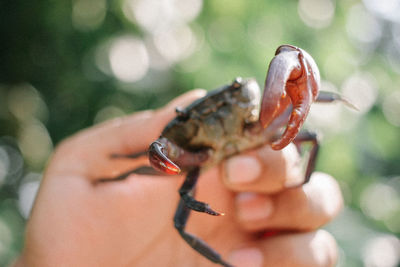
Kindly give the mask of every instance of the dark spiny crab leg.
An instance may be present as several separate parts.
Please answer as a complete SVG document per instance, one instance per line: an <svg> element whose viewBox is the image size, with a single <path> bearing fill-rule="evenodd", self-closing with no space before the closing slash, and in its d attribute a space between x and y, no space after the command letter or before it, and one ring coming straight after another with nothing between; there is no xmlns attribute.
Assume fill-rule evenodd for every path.
<svg viewBox="0 0 400 267"><path fill-rule="evenodd" d="M184 166L190 170L179 192L182 199L188 208L200 212L208 213L215 216L224 215L211 209L208 204L195 200L191 194L191 192L197 182L199 174L199 167L208 158L208 154L207 150L200 151L193 153L180 148L164 138L160 138L150 145L149 154L149 159L152 166L158 170L168 174L179 174L180 168L166 155L174 155L174 158L180 166Z"/></svg>
<svg viewBox="0 0 400 267"><path fill-rule="evenodd" d="M207 151L192 153L176 147L172 148L174 145L164 138L161 138L150 145L149 153L149 157L151 165L158 170L168 174L177 174L180 172L180 168L165 155L165 151L169 151L172 154L181 154L181 157L177 160L184 165L190 163L189 166L199 166L201 162L207 158ZM190 170L184 182L179 191L181 197L188 208L200 212L208 213L215 216L224 215L211 209L208 204L195 200L191 194L191 192L196 185L199 174L199 167L191 167L192 170ZM179 151L179 153L176 151L172 152L174 149Z"/></svg>
<svg viewBox="0 0 400 267"><path fill-rule="evenodd" d="M316 133L307 130L303 130L298 133L293 142L298 148L304 143L311 143L311 150L309 151L309 155L306 168L305 177L303 184L308 183L315 168L319 147L318 137ZM326 103L339 102L339 101L347 105L347 106L356 110L359 109L355 106L348 100L339 94L332 92L320 91L317 98L314 102L322 103Z"/></svg>
<svg viewBox="0 0 400 267"><path fill-rule="evenodd" d="M348 107L357 111L359 111L359 108L352 103L346 98L337 93L334 92L320 91L316 100L316 102L321 103L329 103L337 101L339 101L346 105Z"/></svg>
<svg viewBox="0 0 400 267"><path fill-rule="evenodd" d="M317 134L309 131L303 130L305 131L300 131L296 137L293 142L298 146L298 149L303 143L307 142L311 143L311 149L309 153L307 164L306 168L305 177L303 184L308 183L313 172L314 172L318 153L319 149L319 144Z"/></svg>
<svg viewBox="0 0 400 267"><path fill-rule="evenodd" d="M309 111L311 104L316 98L318 93L320 80L318 68L312 58L304 51L299 48L289 45L283 45L278 48L275 56L271 62L266 79L264 93L260 113L260 122L263 127L267 127L272 121L285 111L291 103L293 107L286 129L280 138L271 144L272 148L276 150L281 149L289 144L295 138Z"/></svg>
<svg viewBox="0 0 400 267"><path fill-rule="evenodd" d="M215 216L220 216L225 214L221 213L215 211L211 209L207 203L202 202L195 200L192 194L193 190L196 185L198 178L200 174L200 168L195 166L194 170L189 171L186 178L184 182L179 190L179 193L186 206L190 209L200 212L208 213L209 214Z"/></svg>
<svg viewBox="0 0 400 267"><path fill-rule="evenodd" d="M213 262L221 265L227 267L233 267L233 266L224 261L220 255L220 254L210 247L201 239L185 231L185 227L191 211L188 207L187 202L183 197L179 203L174 218L174 225L177 230L184 240L194 249L207 258ZM194 195L195 187L199 174L199 167L197 167L190 171L189 171L185 181L180 190L181 195L183 193L187 195Z"/></svg>
<svg viewBox="0 0 400 267"><path fill-rule="evenodd" d="M113 177L108 177L98 178L95 182L95 183L99 183L112 182L125 180L127 178L131 175L134 174L142 175L161 176L165 175L165 174L158 171L149 166L140 166L138 167L130 170Z"/></svg>

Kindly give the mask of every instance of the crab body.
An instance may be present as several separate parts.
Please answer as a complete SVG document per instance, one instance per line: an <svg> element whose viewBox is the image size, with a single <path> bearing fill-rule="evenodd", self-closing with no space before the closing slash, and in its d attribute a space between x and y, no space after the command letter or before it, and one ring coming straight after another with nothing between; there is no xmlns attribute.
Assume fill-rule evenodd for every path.
<svg viewBox="0 0 400 267"><path fill-rule="evenodd" d="M202 167L206 167L217 164L222 160L230 156L240 152L266 143L271 137L272 131L269 136L259 122L259 118L260 88L254 79L245 79L237 78L232 84L224 86L209 93L205 96L199 99L184 109L177 109L177 116L170 122L166 126L161 135L169 146L169 158L178 164L183 171L191 166L185 166L185 162L180 162L179 152L180 148L192 153L206 154L204 162L199 163Z"/></svg>

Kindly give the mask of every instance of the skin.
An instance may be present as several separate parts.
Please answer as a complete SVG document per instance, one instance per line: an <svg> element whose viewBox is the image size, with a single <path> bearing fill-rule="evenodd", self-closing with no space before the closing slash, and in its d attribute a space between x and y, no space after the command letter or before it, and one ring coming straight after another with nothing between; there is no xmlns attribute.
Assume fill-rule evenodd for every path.
<svg viewBox="0 0 400 267"><path fill-rule="evenodd" d="M133 266L137 267L160 266L216 266L197 253L184 242L173 227L172 219L179 199L178 190L185 176L154 176L132 175L125 180L116 182L96 183L97 178L111 177L140 165L147 163L147 159L125 159L111 160L107 155L114 153L132 153L145 150L158 136L167 121L175 116L174 112L175 106L183 106L204 95L204 90L194 90L176 99L160 110L140 112L124 118L116 119L80 132L60 144L49 162L26 230L25 247L15 266ZM218 217L192 212L187 230L199 236L223 255L234 266L334 266L337 259L336 242L329 233L317 229L334 218L342 206L342 197L336 181L327 174L315 173L308 184L292 188L288 187L301 182L303 175L299 167L299 157L293 145L278 152L267 146L231 158L219 166L208 170L201 175L196 198L209 203L213 208L227 215ZM284 230L269 237L263 237L258 233L273 229Z"/></svg>

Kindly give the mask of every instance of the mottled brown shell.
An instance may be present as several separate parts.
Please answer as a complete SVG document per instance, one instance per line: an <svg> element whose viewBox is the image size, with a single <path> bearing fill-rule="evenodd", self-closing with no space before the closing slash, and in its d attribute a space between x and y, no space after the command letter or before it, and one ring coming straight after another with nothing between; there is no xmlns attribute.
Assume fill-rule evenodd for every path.
<svg viewBox="0 0 400 267"><path fill-rule="evenodd" d="M202 98L199 99L184 109L177 109L177 117L167 125L162 133L162 136L184 149L190 151L196 151L208 148L221 153L221 157L230 155L242 150L242 146L247 147L250 140L243 138L246 130L250 125L258 124L258 118L260 98L260 90L258 85L254 79L245 79L237 78L232 84L224 86L211 92Z"/></svg>

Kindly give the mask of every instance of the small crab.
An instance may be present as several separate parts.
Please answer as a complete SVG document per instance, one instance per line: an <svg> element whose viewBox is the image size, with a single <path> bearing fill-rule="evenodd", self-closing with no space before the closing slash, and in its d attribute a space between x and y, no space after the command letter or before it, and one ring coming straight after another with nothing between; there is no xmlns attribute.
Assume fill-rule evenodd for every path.
<svg viewBox="0 0 400 267"><path fill-rule="evenodd" d="M208 204L194 200L194 189L201 171L216 164L229 157L238 153L267 144L276 150L282 149L292 142L298 145L309 141L312 145L305 174L305 183L308 181L314 169L318 148L317 136L313 133L300 130L308 114L311 104L315 101L320 102L347 101L337 94L326 92L319 92L320 84L320 76L318 68L312 57L304 50L291 45L282 45L277 49L268 69L263 96L260 104L261 93L257 82L253 79L236 78L232 83L210 92L205 96L195 101L185 108L176 108L177 116L169 122L162 132L160 137L150 145L148 152L150 164L157 171L167 174L178 174L182 171L188 173L185 180L179 191L181 199L174 217L174 224L180 235L194 249L213 262L225 266L233 266L228 263L213 249L197 237L185 231L185 227L191 210L202 212L217 216L222 214L213 210ZM155 171L145 167L142 167L114 178L114 180L124 179L131 173L149 174ZM134 155L125 155L129 157L136 157L143 154L139 153Z"/></svg>

